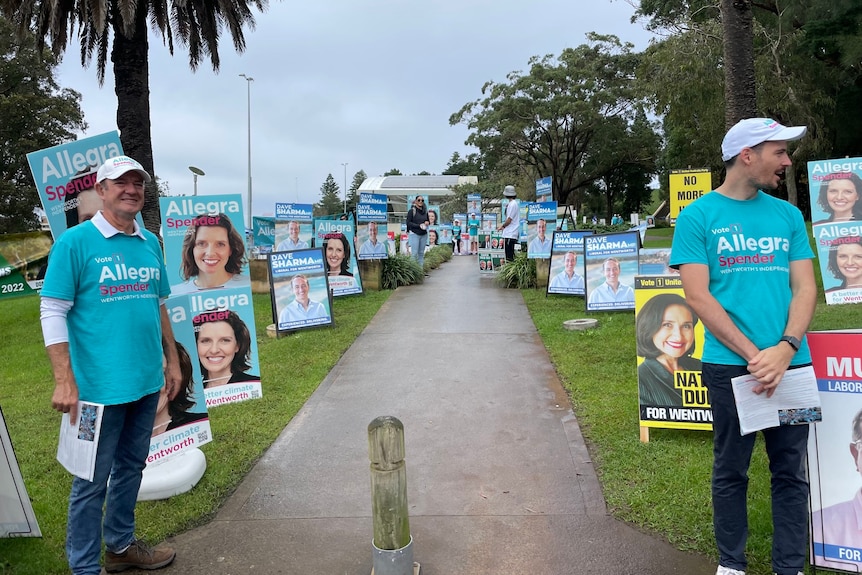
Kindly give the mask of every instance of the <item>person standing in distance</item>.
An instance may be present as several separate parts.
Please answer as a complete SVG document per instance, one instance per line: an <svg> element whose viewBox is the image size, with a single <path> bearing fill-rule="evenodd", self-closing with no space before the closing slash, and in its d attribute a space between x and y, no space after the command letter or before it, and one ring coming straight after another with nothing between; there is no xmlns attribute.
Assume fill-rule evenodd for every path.
<svg viewBox="0 0 862 575"><path fill-rule="evenodd" d="M714 448L712 487L715 538L719 552L718 575L744 575L746 568L748 470L756 434L741 435L730 378L751 373L758 381L753 392L771 397L788 368L801 367L812 362L805 336L815 308L817 295L810 248L802 215L797 208L766 193L777 189L791 161L787 152L788 142L803 137L807 127L786 127L767 117L742 120L727 132L721 146L727 175L723 184L685 208L676 223L670 264L679 271L687 302L706 327L702 377L708 389L713 412ZM808 484L805 465L809 427L805 425L787 425L763 430L772 479L772 515L773 525L772 570L778 575L801 575L807 551L808 521ZM743 259L758 263L732 264Z"/></svg>
<svg viewBox="0 0 862 575"><path fill-rule="evenodd" d="M174 561L175 550L165 547L151 548L135 537L135 508L162 385L166 387L168 398L173 399L182 387L182 376L173 333L164 302L170 292L161 246L156 236L139 226L135 218L144 205L144 184L152 179L138 162L126 156L111 157L98 170L95 182L104 207L90 219L66 231L53 246L41 296L41 321L47 352L52 365L55 383L51 406L69 415L75 425L80 401L105 404L92 482L75 476L69 500L66 545L67 559L74 575L99 575L102 537L106 546L105 571L114 572L131 568L158 569ZM167 363L163 370L163 348Z"/></svg>
<svg viewBox="0 0 862 575"><path fill-rule="evenodd" d="M408 242L412 256L419 264L421 268L424 264L424 253L428 238L427 234L429 223L427 210L422 196L416 196L413 202L413 205L408 211L406 219L406 225L408 233Z"/></svg>
<svg viewBox="0 0 862 575"><path fill-rule="evenodd" d="M509 185L504 188L503 196L510 199L506 208L506 217L502 225L497 230L501 231L505 242L504 248L506 261L511 263L514 259L515 244L519 241L520 227L520 208L515 188L514 186Z"/></svg>

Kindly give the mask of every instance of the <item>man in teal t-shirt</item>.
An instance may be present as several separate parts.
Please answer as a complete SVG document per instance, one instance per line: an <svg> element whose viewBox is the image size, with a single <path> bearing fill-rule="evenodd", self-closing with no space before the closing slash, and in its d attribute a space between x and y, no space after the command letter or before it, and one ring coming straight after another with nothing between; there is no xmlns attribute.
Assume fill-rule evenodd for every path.
<svg viewBox="0 0 862 575"><path fill-rule="evenodd" d="M786 143L803 137L806 127L787 127L767 118L742 120L728 131L721 146L727 174L724 184L686 207L677 220L670 265L679 269L686 299L706 326L702 376L713 409L714 455L712 486L715 537L719 553L718 575L744 575L747 564L745 553L747 530L747 474L756 434L741 435L730 378L751 373L759 381L754 391L771 397L787 369L811 363L805 336L817 302L811 250L800 210L763 192L777 189L790 162ZM808 486L805 469L808 425L789 425L763 430L773 481L773 571L779 575L797 575L803 573L808 529Z"/></svg>
<svg viewBox="0 0 862 575"><path fill-rule="evenodd" d="M79 401L104 405L92 481L77 476L73 479L68 511L66 545L67 559L74 575L99 575L102 536L106 547L105 571L114 572L131 568L158 569L174 561L174 550L164 547L153 549L135 538L135 507L148 452L160 390L164 384L171 400L180 389L181 376L174 338L163 300L171 293L158 238L134 221L144 204L144 184L152 179L139 163L125 155L108 159L96 173L96 189L104 206L92 219L66 231L53 246L41 296L41 320L46 347L55 378L52 407L69 415L73 425L77 423Z"/></svg>

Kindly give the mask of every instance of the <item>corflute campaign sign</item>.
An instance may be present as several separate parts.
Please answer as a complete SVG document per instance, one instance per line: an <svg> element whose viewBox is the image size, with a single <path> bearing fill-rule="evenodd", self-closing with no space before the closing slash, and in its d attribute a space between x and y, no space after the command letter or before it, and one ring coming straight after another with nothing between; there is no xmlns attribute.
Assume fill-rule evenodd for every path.
<svg viewBox="0 0 862 575"><path fill-rule="evenodd" d="M96 184L96 173L100 165L110 158L123 155L118 133L113 131L26 154L27 158L54 240L68 229L89 218L101 208L101 200L94 189Z"/></svg>
<svg viewBox="0 0 862 575"><path fill-rule="evenodd" d="M586 311L634 309L635 303L633 285L635 276L638 272L639 232L632 231L612 234L599 234L585 237L586 280L587 300Z"/></svg>
<svg viewBox="0 0 862 575"><path fill-rule="evenodd" d="M823 413L823 420L811 426L808 445L808 474L810 482L811 535L811 563L817 567L859 573L862 569L862 532L859 528L857 518L862 510L862 483L858 461L862 436L862 333L856 332L809 332L806 336L810 350Z"/></svg>
<svg viewBox="0 0 862 575"><path fill-rule="evenodd" d="M166 304L173 325L188 323L194 336L194 341L180 339L192 356L198 376L203 384L207 408L262 397L254 312L250 287L236 289L226 288L206 290L179 297L170 297Z"/></svg>
<svg viewBox="0 0 862 575"><path fill-rule="evenodd" d="M275 235L273 251L286 251L310 248L313 243L313 204L292 204L276 203Z"/></svg>
<svg viewBox="0 0 862 575"><path fill-rule="evenodd" d="M180 389L175 398L161 398L154 422L147 465L155 465L163 463L175 456L213 440L205 398L201 363L198 353L199 349L191 317L193 317L190 295L171 297L166 304L175 339L180 366L180 371L183 377ZM164 387L160 393L165 394Z"/></svg>
<svg viewBox="0 0 862 575"><path fill-rule="evenodd" d="M229 288L250 287L250 283L244 234L242 200L239 194L185 197L160 197L166 266L173 296L219 287Z"/></svg>
<svg viewBox="0 0 862 575"><path fill-rule="evenodd" d="M558 231L553 233L552 242L552 248L549 277L551 278L548 285L547 293L585 296L585 280L584 237L593 234L592 230L581 230L579 231Z"/></svg>
<svg viewBox="0 0 862 575"><path fill-rule="evenodd" d="M315 245L324 247L324 258L329 287L335 297L363 292L354 246L355 228L352 220L315 219Z"/></svg>
<svg viewBox="0 0 862 575"><path fill-rule="evenodd" d="M273 315L277 331L292 331L306 328L332 324L332 304L327 283L324 259L324 253L322 247L309 249L274 253L269 256L269 269Z"/></svg>
<svg viewBox="0 0 862 575"><path fill-rule="evenodd" d="M528 258L551 258L551 235L556 228L556 220L557 202L544 202L542 203L527 203L528 237L528 244L527 248Z"/></svg>

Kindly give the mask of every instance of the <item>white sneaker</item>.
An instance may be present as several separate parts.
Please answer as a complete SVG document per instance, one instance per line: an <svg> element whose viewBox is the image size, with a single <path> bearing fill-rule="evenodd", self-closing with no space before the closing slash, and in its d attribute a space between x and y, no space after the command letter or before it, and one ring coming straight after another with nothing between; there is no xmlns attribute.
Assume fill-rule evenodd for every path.
<svg viewBox="0 0 862 575"><path fill-rule="evenodd" d="M716 572L716 575L745 575L745 572L741 570L738 570L719 565Z"/></svg>

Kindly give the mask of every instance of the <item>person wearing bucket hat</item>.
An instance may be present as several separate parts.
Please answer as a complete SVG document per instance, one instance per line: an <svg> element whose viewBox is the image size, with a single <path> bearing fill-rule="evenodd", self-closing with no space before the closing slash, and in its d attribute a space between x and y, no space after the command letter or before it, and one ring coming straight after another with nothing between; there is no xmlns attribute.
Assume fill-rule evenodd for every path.
<svg viewBox="0 0 862 575"><path fill-rule="evenodd" d="M502 225L497 229L502 232L505 243L504 249L506 261L510 262L514 260L514 248L519 239L520 227L520 208L515 187L511 185L507 185L504 189L503 194L509 201L506 207L506 218Z"/></svg>
<svg viewBox="0 0 862 575"><path fill-rule="evenodd" d="M706 326L702 375L712 408L714 453L712 492L715 537L719 554L718 575L744 575L746 562L748 469L757 433L742 435L730 378L750 374L757 380L752 392L771 397L787 370L810 365L811 359L805 337L817 301L811 251L802 215L796 207L765 192L777 190L791 161L787 151L788 143L805 135L805 126L787 127L767 117L741 120L726 133L721 148L726 170L726 180L711 193L707 193L684 209L676 222L670 265L679 269L686 300ZM772 571L779 575L796 575L803 572L808 536L808 485L805 466L808 425L784 425L763 430L772 478L772 510L773 526Z"/></svg>
<svg viewBox="0 0 862 575"><path fill-rule="evenodd" d="M100 559L103 537L106 549L104 571L115 572L131 568L158 569L174 561L175 551L167 547L152 548L136 538L134 513L162 386L166 389L168 399L174 399L182 387L182 374L174 336L164 302L171 293L161 247L157 237L134 221L144 204L144 184L152 178L134 159L121 156L108 160L98 168L96 189L103 206L92 218L66 231L53 246L41 294L41 322L47 352L56 382L51 400L53 409L69 414L69 424L86 425L94 404L101 404L101 425L92 477L73 477L69 500L66 539L67 560L74 575L96 575L101 572ZM163 368L163 353L168 362Z"/></svg>

